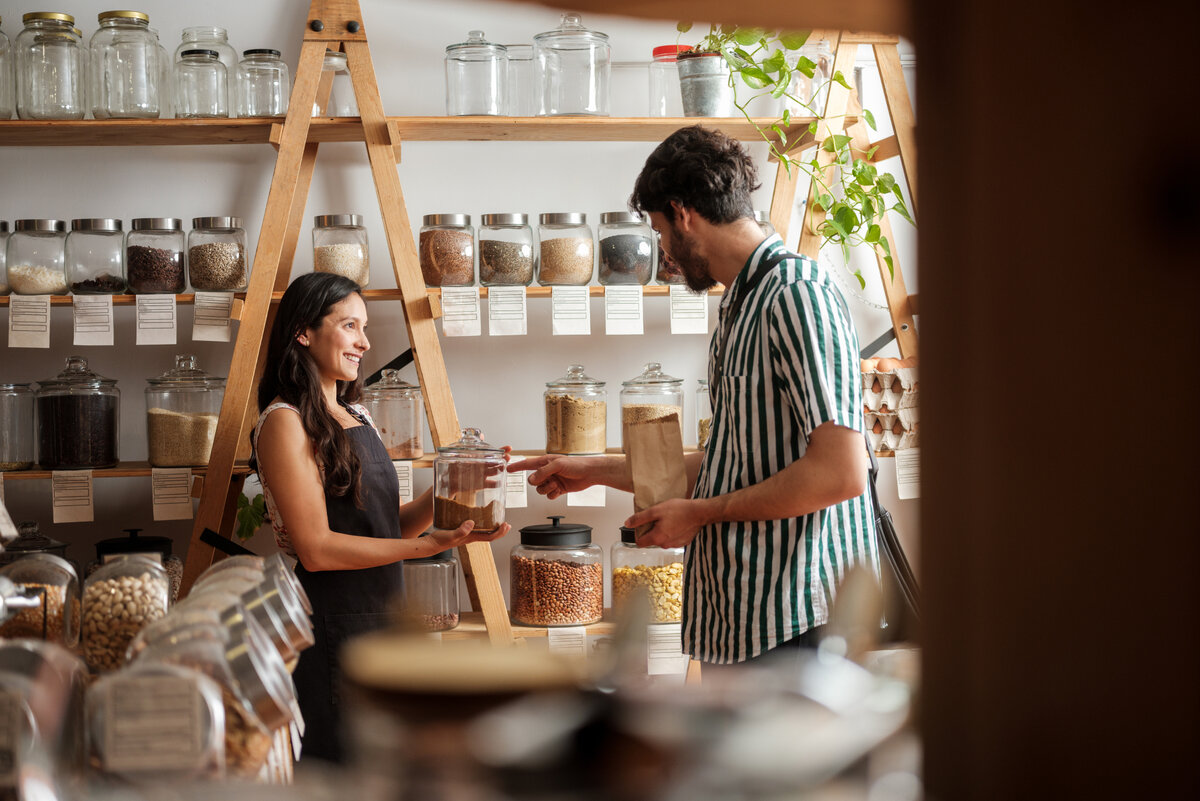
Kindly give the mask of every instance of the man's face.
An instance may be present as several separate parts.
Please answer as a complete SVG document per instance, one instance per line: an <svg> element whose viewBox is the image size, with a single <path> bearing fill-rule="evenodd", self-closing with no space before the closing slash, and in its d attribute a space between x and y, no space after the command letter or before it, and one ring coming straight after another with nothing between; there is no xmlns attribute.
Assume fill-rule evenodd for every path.
<svg viewBox="0 0 1200 801"><path fill-rule="evenodd" d="M678 267L684 278L686 285L694 292L705 292L718 283L710 274L708 260L699 253L694 239L679 231L674 223L667 220L664 214L657 212L650 212L651 226L659 233L663 250Z"/></svg>

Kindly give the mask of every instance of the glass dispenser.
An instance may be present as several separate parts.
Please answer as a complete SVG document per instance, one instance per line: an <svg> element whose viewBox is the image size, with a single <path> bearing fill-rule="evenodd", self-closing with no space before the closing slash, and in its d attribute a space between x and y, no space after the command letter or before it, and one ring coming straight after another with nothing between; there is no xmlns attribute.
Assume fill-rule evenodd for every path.
<svg viewBox="0 0 1200 801"><path fill-rule="evenodd" d="M428 632L450 630L459 624L460 618L458 575L458 564L452 550L446 550L428 557L405 560L404 575L405 591L404 616Z"/></svg>
<svg viewBox="0 0 1200 801"><path fill-rule="evenodd" d="M124 237L121 220L109 218L72 219L72 231L66 236L65 251L66 271L71 292L75 294L122 294L125 290L124 249Z"/></svg>
<svg viewBox="0 0 1200 801"><path fill-rule="evenodd" d="M612 603L614 612L620 612L641 597L648 603L649 623L677 623L681 620L683 585L684 548L663 548L651 546L638 547L634 528L621 527L621 539L611 547L611 571Z"/></svg>
<svg viewBox="0 0 1200 801"><path fill-rule="evenodd" d="M481 115L501 115L506 113L508 72L507 49L504 45L496 44L487 41L482 31L471 30L467 41L445 47L446 104L448 116Z"/></svg>
<svg viewBox="0 0 1200 801"><path fill-rule="evenodd" d="M0 472L30 469L33 465L35 455L34 446L34 393L28 383L0 383Z"/></svg>
<svg viewBox="0 0 1200 801"><path fill-rule="evenodd" d="M423 456L422 436L425 429L424 410L420 388L403 380L397 369L384 369L381 380L364 389L362 401L369 411L391 460L416 459Z"/></svg>
<svg viewBox="0 0 1200 801"><path fill-rule="evenodd" d="M560 28L534 35L534 48L537 73L541 94L539 115L544 116L576 115L609 116L609 83L611 64L611 50L607 35L584 27L578 14L563 14Z"/></svg>
<svg viewBox="0 0 1200 801"><path fill-rule="evenodd" d="M474 531L481 533L494 531L505 520L505 455L503 449L494 447L483 441L482 434L478 429L467 428L462 431L462 438L449 446L440 447L434 462L434 528L441 530L455 530L468 519L475 521Z"/></svg>
<svg viewBox="0 0 1200 801"><path fill-rule="evenodd" d="M159 376L147 380L146 397L149 462L153 467L207 466L215 434L224 391L225 379L209 375L197 366L196 356L186 354L175 356L175 367Z"/></svg>
<svg viewBox="0 0 1200 801"><path fill-rule="evenodd" d="M118 463L119 393L115 380L102 377L90 370L86 359L80 356L69 356L66 361L66 368L54 378L39 382L36 398L39 464L46 470L86 469L112 467Z"/></svg>
<svg viewBox="0 0 1200 801"><path fill-rule="evenodd" d="M603 614L603 556L601 548L591 542L592 528L582 524L561 524L562 516L549 516L552 523L527 526L520 530L520 544L512 548L511 557L510 581L511 585L510 612L513 623L535 626L570 626L585 625L599 621Z"/></svg>
<svg viewBox="0 0 1200 801"><path fill-rule="evenodd" d="M0 625L0 637L27 637L54 642L72 648L78 643L81 608L80 582L75 568L62 557L47 553L28 553L0 568L0 575L18 585L26 596L36 597L39 603L35 608L19 610Z"/></svg>
<svg viewBox="0 0 1200 801"><path fill-rule="evenodd" d="M86 579L82 607L82 640L84 657L91 669L98 673L108 672L123 666L128 647L141 629L166 615L169 604L169 581L163 566L149 556L134 554L114 558Z"/></svg>
<svg viewBox="0 0 1200 801"><path fill-rule="evenodd" d="M677 415L682 433L683 415L683 380L663 373L660 363L647 363L642 374L624 382L620 396L622 411L622 447L627 449L628 429L630 425L663 418L671 414Z"/></svg>
<svg viewBox="0 0 1200 801"><path fill-rule="evenodd" d="M547 452L559 454L602 454L607 448L606 426L607 410L605 383L589 377L584 372L582 365L570 365L566 375L547 384L544 396L545 404Z"/></svg>

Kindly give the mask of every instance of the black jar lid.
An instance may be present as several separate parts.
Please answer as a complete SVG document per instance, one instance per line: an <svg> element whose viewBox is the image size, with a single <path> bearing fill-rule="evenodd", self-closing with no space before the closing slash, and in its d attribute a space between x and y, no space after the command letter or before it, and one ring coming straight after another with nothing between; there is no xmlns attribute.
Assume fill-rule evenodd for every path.
<svg viewBox="0 0 1200 801"><path fill-rule="evenodd" d="M4 552L14 556L30 553L65 551L67 544L53 539L41 533L38 525L34 522L21 522L18 527L18 538L4 546Z"/></svg>
<svg viewBox="0 0 1200 801"><path fill-rule="evenodd" d="M265 55L280 59L281 51L275 49L265 48L258 48L256 49L250 49L243 51L243 57L247 57L257 55Z"/></svg>
<svg viewBox="0 0 1200 801"><path fill-rule="evenodd" d="M169 537L161 536L138 536L143 529L137 528L124 529L130 536L105 539L96 543L97 558L101 560L110 555L135 553L159 553L165 558L172 556L173 543Z"/></svg>
<svg viewBox="0 0 1200 801"><path fill-rule="evenodd" d="M198 55L213 59L219 59L219 54L216 50L198 48L185 50L180 53L180 57L194 56Z"/></svg>
<svg viewBox="0 0 1200 801"><path fill-rule="evenodd" d="M589 525L575 523L561 524L562 515L553 515L548 517L553 523L532 525L520 528L520 537L522 545L567 547L591 544L592 536L592 529Z"/></svg>
<svg viewBox="0 0 1200 801"><path fill-rule="evenodd" d="M621 541L622 543L631 544L637 544L636 529L624 526L623 526L620 527Z"/></svg>

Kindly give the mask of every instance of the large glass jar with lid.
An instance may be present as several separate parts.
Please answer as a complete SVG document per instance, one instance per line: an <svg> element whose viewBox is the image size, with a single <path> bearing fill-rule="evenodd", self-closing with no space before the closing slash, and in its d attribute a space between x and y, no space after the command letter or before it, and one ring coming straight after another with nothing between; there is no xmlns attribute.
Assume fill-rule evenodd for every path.
<svg viewBox="0 0 1200 801"><path fill-rule="evenodd" d="M230 116L230 99L228 93L228 80L225 67L220 60L218 51L202 47L185 49L181 54L173 74L173 90L174 110L176 118L224 118Z"/></svg>
<svg viewBox="0 0 1200 801"><path fill-rule="evenodd" d="M286 115L291 86L289 71L278 50L266 48L244 50L237 68L237 117L273 117Z"/></svg>
<svg viewBox="0 0 1200 801"><path fill-rule="evenodd" d="M520 213L483 214L479 234L479 274L481 286L527 286L532 282L534 274L534 249L533 232L526 214Z"/></svg>
<svg viewBox="0 0 1200 801"><path fill-rule="evenodd" d="M8 36L0 30L0 120L10 120L15 112L14 53Z"/></svg>
<svg viewBox="0 0 1200 801"><path fill-rule="evenodd" d="M173 553L173 542L169 536L141 536L141 528L128 528L123 530L128 536L108 538L95 543L96 558L88 563L85 576L89 577L106 564L114 559L133 554L143 555L160 564L166 572L169 583L169 597L171 604L177 600L181 586L183 568L182 559Z"/></svg>
<svg viewBox="0 0 1200 801"><path fill-rule="evenodd" d="M697 434L698 448L702 450L707 446L711 433L713 416L708 379L699 379L696 398Z"/></svg>
<svg viewBox="0 0 1200 801"><path fill-rule="evenodd" d="M314 100L313 116L336 117L359 117L359 112L348 66L346 53L326 49L322 71L331 73L330 93L324 109Z"/></svg>
<svg viewBox="0 0 1200 801"><path fill-rule="evenodd" d="M534 35L534 49L537 73L541 94L539 114L543 116L576 115L607 116L609 112L609 82L611 66L611 50L607 35L584 27L578 14L563 14L560 28Z"/></svg>
<svg viewBox="0 0 1200 801"><path fill-rule="evenodd" d="M598 278L601 285L648 284L653 274L655 242L652 229L640 214L625 212L608 212L602 214L598 234L599 245Z"/></svg>
<svg viewBox="0 0 1200 801"><path fill-rule="evenodd" d="M364 288L369 284L369 251L367 233L361 214L330 214L315 216L312 234L314 252L313 261L315 271L334 273L348 278Z"/></svg>
<svg viewBox="0 0 1200 801"><path fill-rule="evenodd" d="M570 365L566 375L548 383L544 394L546 418L546 449L548 453L567 454L602 454L607 448L606 430L607 410L605 383L587 376L582 365Z"/></svg>
<svg viewBox="0 0 1200 801"><path fill-rule="evenodd" d="M92 112L95 119L118 118L158 118L160 113L160 49L157 34L149 26L149 16L141 11L112 10L98 14L99 28L91 37L88 48L90 61L89 78L92 83Z"/></svg>
<svg viewBox="0 0 1200 801"><path fill-rule="evenodd" d="M75 566L60 556L43 552L23 554L0 568L0 576L12 580L25 596L35 598L38 602L36 606L19 610L0 625L0 637L27 637L49 641L73 648L78 642L80 625L81 605L80 581Z"/></svg>
<svg viewBox="0 0 1200 801"><path fill-rule="evenodd" d="M115 670L124 664L128 647L141 629L166 615L169 603L169 582L164 567L156 560L144 555L132 554L114 558L86 579L83 595L81 636L84 657L93 672L101 673Z"/></svg>
<svg viewBox="0 0 1200 801"><path fill-rule="evenodd" d="M514 623L533 626L575 626L598 622L603 616L603 553L600 547L592 543L592 528L585 524L561 523L562 516L554 515L549 518L553 523L526 526L520 530L520 544L512 548L510 570L510 615Z"/></svg>
<svg viewBox="0 0 1200 801"><path fill-rule="evenodd" d="M446 550L428 557L405 560L404 575L404 596L403 617L425 630L433 632L452 629L460 623L458 563L452 550Z"/></svg>
<svg viewBox="0 0 1200 801"><path fill-rule="evenodd" d="M479 429L465 428L459 440L447 446L439 447L434 462L434 529L455 530L468 519L474 521L474 530L479 533L490 532L498 528L505 518L505 450L486 444Z"/></svg>
<svg viewBox="0 0 1200 801"><path fill-rule="evenodd" d="M18 524L18 538L4 545L4 550L0 552L0 565L5 565L30 555L39 554L53 555L61 559L67 560L67 544L45 535L41 532L38 523L30 521L24 521ZM77 573L74 563L68 562Z"/></svg>
<svg viewBox="0 0 1200 801"><path fill-rule="evenodd" d="M506 44L508 60L507 84L508 101L506 113L510 116L519 117L532 117L538 114L541 94L540 87L537 83L533 48L532 44Z"/></svg>
<svg viewBox="0 0 1200 801"><path fill-rule="evenodd" d="M446 104L448 116L479 115L500 115L507 112L507 48L503 45L487 42L483 31L471 30L465 42L446 46L445 54Z"/></svg>
<svg viewBox="0 0 1200 801"><path fill-rule="evenodd" d="M57 12L31 12L23 15L24 30L17 36L15 44L16 110L19 118L32 120L81 119L85 116L87 97L83 49L71 15Z"/></svg>
<svg viewBox="0 0 1200 801"><path fill-rule="evenodd" d="M187 258L188 280L195 291L244 291L248 285L250 269L246 257L246 234L240 217L224 216L220 217L198 217L193 219L193 227L188 236L188 253Z"/></svg>
<svg viewBox="0 0 1200 801"><path fill-rule="evenodd" d="M0 472L30 469L34 461L34 393L28 383L0 383Z"/></svg>
<svg viewBox="0 0 1200 801"><path fill-rule="evenodd" d="M182 29L181 42L174 52L172 69L182 61L182 56L185 51L199 49L213 51L224 68L226 77L226 98L236 98L236 70L238 62L237 51L229 44L227 29L216 26L193 26Z"/></svg>
<svg viewBox="0 0 1200 801"><path fill-rule="evenodd" d="M620 396L622 411L622 447L627 450L629 426L659 419L673 414L677 416L682 434L683 416L683 380L663 373L661 363L648 363L641 374L624 382Z"/></svg>
<svg viewBox="0 0 1200 801"><path fill-rule="evenodd" d="M681 621L684 548L666 548L638 545L635 530L627 527L621 527L621 539L612 546L610 562L613 610L618 613L628 608L628 604L642 601L647 603L648 623L677 623Z"/></svg>
<svg viewBox="0 0 1200 801"><path fill-rule="evenodd" d="M587 285L591 281L594 265L594 238L585 213L569 212L565 213L544 213L540 215L538 231L539 245L538 281L543 286Z"/></svg>
<svg viewBox="0 0 1200 801"><path fill-rule="evenodd" d="M225 380L208 374L200 368L194 355L186 354L175 356L175 367L156 377L149 378L145 393L147 416L147 434L150 465L156 467L204 466L208 464L222 402Z"/></svg>
<svg viewBox="0 0 1200 801"><path fill-rule="evenodd" d="M824 114L829 87L831 83L834 55L828 39L809 40L798 51L793 51L787 55L787 61L792 70L792 80L787 93L783 98L783 108L793 116L812 116ZM812 63L812 73L811 78L796 66L802 57Z"/></svg>
<svg viewBox="0 0 1200 801"><path fill-rule="evenodd" d="M6 248L6 265L7 283L11 293L27 295L64 295L68 290L65 266L66 221L54 219L21 219L15 221L14 231L8 240Z"/></svg>
<svg viewBox="0 0 1200 801"><path fill-rule="evenodd" d="M362 402L369 411L389 456L393 460L417 459L423 456L422 436L425 429L424 407L420 388L405 381L397 369L384 369L381 380L363 389Z"/></svg>
<svg viewBox="0 0 1200 801"><path fill-rule="evenodd" d="M431 287L452 286L472 286L475 280L474 245L474 233L469 214L425 214L419 236L419 252L421 269L426 285Z"/></svg>
<svg viewBox="0 0 1200 801"><path fill-rule="evenodd" d="M36 400L39 463L46 470L86 469L113 467L118 463L119 421L119 392L115 380L102 377L89 369L87 359L81 356L68 356L64 370L54 377L39 382Z"/></svg>
<svg viewBox="0 0 1200 801"><path fill-rule="evenodd" d="M184 249L185 235L181 220L177 218L134 218L131 223L131 229L126 238L126 274L129 291L135 294L177 294L183 292L186 286L184 263Z"/></svg>
<svg viewBox="0 0 1200 801"><path fill-rule="evenodd" d="M71 292L75 294L119 294L124 292L126 287L124 264L124 237L121 220L109 218L72 219L71 231L66 238L65 251L66 271Z"/></svg>
<svg viewBox="0 0 1200 801"><path fill-rule="evenodd" d="M9 223L5 220L0 220L0 296L4 296L9 295L11 291L7 282L7 243L10 236ZM3 80L2 75L0 75L0 80Z"/></svg>

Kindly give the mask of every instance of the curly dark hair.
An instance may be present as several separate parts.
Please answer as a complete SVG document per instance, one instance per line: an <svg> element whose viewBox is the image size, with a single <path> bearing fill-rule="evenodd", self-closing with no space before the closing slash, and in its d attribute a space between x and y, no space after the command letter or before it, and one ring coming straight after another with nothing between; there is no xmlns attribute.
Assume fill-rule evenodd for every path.
<svg viewBox="0 0 1200 801"><path fill-rule="evenodd" d="M678 130L661 143L648 158L636 182L628 203L634 211L662 213L671 223L675 221L672 200L697 212L710 223L723 224L754 216L750 194L760 186L754 164L739 142L719 131L696 125Z"/></svg>

